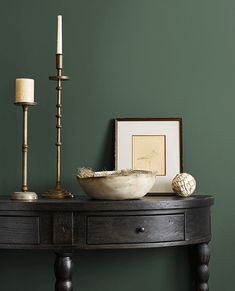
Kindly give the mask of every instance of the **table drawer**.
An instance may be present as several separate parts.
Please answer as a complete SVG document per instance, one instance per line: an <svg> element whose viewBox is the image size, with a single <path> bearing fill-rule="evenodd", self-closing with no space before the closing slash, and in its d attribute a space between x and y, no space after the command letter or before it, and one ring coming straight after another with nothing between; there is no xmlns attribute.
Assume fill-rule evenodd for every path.
<svg viewBox="0 0 235 291"><path fill-rule="evenodd" d="M0 216L0 244L39 244L40 240L39 233L39 217L35 216Z"/></svg>
<svg viewBox="0 0 235 291"><path fill-rule="evenodd" d="M165 215L121 216L89 216L87 219L87 244L93 245L104 244L112 244L151 243L184 240L184 214L176 214L172 215Z"/></svg>

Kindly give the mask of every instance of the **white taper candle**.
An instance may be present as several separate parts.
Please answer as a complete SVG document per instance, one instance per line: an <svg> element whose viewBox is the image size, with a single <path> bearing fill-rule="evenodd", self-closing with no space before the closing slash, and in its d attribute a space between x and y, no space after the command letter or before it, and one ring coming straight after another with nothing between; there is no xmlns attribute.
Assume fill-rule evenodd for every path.
<svg viewBox="0 0 235 291"><path fill-rule="evenodd" d="M56 53L58 54L62 54L62 15L58 15L57 18L57 49Z"/></svg>

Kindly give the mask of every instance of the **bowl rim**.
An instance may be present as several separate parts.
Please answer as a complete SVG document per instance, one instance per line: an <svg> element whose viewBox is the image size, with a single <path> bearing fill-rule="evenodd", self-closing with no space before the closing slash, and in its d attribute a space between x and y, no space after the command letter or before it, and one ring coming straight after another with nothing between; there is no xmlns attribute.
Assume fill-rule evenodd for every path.
<svg viewBox="0 0 235 291"><path fill-rule="evenodd" d="M76 178L80 180L91 179L98 179L103 178L107 179L109 178L120 177L120 178L124 177L128 177L135 176L133 177L143 176L147 176L156 177L156 173L152 171L144 170L130 170L130 173L126 172L126 173L122 175L121 173L127 170L115 170L111 171L98 171L94 172L94 176L88 177L81 177L78 175L76 175Z"/></svg>

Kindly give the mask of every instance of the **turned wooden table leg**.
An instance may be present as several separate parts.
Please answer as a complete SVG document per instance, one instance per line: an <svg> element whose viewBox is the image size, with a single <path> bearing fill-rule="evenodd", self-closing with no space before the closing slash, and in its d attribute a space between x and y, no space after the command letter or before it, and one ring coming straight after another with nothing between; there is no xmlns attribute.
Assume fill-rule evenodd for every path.
<svg viewBox="0 0 235 291"><path fill-rule="evenodd" d="M71 291L73 290L72 281L72 273L73 265L72 258L71 254L60 253L56 253L56 258L54 266L54 270L56 279L55 286L55 291Z"/></svg>
<svg viewBox="0 0 235 291"><path fill-rule="evenodd" d="M196 291L209 291L208 281L209 279L209 268L208 268L210 257L210 251L209 247L207 243L203 243L196 246L197 266L196 265L197 271L196 269L197 277L197 284Z"/></svg>

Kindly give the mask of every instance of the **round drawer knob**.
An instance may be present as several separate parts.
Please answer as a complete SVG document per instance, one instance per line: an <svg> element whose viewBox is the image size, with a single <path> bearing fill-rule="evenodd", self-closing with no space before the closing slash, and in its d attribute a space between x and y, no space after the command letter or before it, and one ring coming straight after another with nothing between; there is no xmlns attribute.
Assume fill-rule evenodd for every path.
<svg viewBox="0 0 235 291"><path fill-rule="evenodd" d="M142 233L146 230L145 229L144 227L139 227L141 228L137 228L137 232Z"/></svg>

